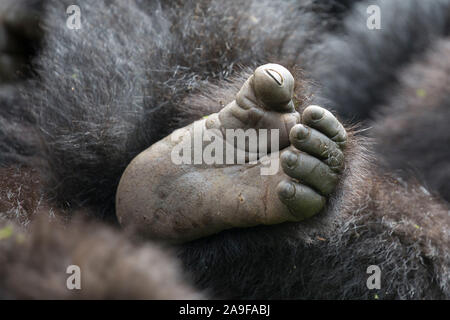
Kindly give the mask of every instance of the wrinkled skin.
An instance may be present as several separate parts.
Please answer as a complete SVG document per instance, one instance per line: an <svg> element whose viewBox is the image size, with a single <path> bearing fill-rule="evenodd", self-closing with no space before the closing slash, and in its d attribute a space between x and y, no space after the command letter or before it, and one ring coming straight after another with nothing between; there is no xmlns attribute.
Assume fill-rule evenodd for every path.
<svg viewBox="0 0 450 320"><path fill-rule="evenodd" d="M254 73L244 84L234 100L220 111L174 132L138 155L129 165L121 178L116 199L117 215L122 226L132 226L143 235L172 242L184 242L213 234L229 228L248 227L263 224L267 225L290 221L300 221L318 213L325 207L326 199L334 190L344 166L344 156L342 150L348 137L343 126L329 111L317 106L309 106L303 112L301 119L292 102L294 81L289 71L280 65L269 64L257 68ZM173 152L185 143L195 146L194 137L208 129L213 132L211 140L223 142L223 158L226 154L226 147L231 145L234 151L245 149L245 163L239 163L227 164L224 157L223 164L196 162L192 153L188 158L192 163L173 163ZM257 155L248 141L243 145L229 139L227 129L255 129L258 133L263 129L279 129L278 143L272 144L271 135L267 135L267 145L271 147L269 156ZM276 174L262 175L262 168L270 165ZM199 144L205 149L210 142L204 141ZM213 154L221 158L219 148Z"/></svg>

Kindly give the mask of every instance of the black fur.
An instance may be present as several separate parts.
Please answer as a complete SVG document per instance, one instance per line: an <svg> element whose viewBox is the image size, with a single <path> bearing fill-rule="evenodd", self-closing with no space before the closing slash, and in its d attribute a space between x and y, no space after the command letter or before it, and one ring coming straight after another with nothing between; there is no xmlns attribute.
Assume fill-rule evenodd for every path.
<svg viewBox="0 0 450 320"><path fill-rule="evenodd" d="M449 121L448 85L438 92L433 94L432 88L440 85L449 75L447 71L449 62L445 51L431 61L428 56L437 50L438 43L450 36L450 0L430 1L378 1L364 2L357 5L345 21L342 33L330 36L317 46L317 55L310 68L317 82L321 84L321 91L313 102L333 108L339 115L352 120L367 120L367 125L376 129L368 130L367 134L375 139L378 156L388 170L395 170L405 178L414 175L433 192L450 202L449 148L443 147L449 144L449 131L445 123ZM368 3L379 5L381 12L381 30L368 30L366 24ZM433 108L432 112L421 113L420 107L414 105L419 104L425 109ZM421 90L429 90L426 97L419 97ZM437 78L437 72L444 72L443 80ZM422 74L426 74L426 78L422 79Z"/></svg>
<svg viewBox="0 0 450 320"><path fill-rule="evenodd" d="M302 94L345 114L344 106L355 112L360 105L371 107L388 100L387 93L398 79L400 61L407 61L430 46L434 38L445 36L448 29L447 2L386 2L381 5L385 29L380 33L368 33L365 21L357 20L365 8L363 4L348 16L331 1L195 1L162 3L146 1L81 1L82 30L65 29L65 9L70 1L48 1L43 22L45 37L42 50L34 65L37 75L23 90L30 123L38 143L31 143L37 150L26 148L25 157L8 157L31 166L38 159L44 165L39 174L47 181L43 192L52 205L63 206L70 212L79 207L90 207L96 216L114 216L113 200L118 180L124 168L135 155L177 127L190 123L199 114L194 102L215 104L218 96L228 99L232 93L227 86L231 79L239 78L239 71L270 61L306 68L311 81ZM307 222L229 231L179 247L179 256L198 286L214 297L255 298L375 298L450 298L449 272L448 207L424 192L416 182L404 185L381 172L369 162L364 140L357 135L352 138L347 154L347 168L338 192L333 196L326 211ZM366 268L374 263L382 268L382 291L369 291L366 286ZM12 133L5 132L0 143L17 153L9 141ZM335 28L346 36L340 40L328 35ZM365 48L376 48L372 55L366 53ZM401 14L413 20L398 19L401 8Z"/></svg>
<svg viewBox="0 0 450 320"><path fill-rule="evenodd" d="M20 97L20 90L23 86L23 79L29 77L32 73L29 63L39 46L42 33L39 27L40 14L43 7L41 0L5 0L0 3L0 166L23 162L34 154L39 149L36 134L33 130L35 119Z"/></svg>
<svg viewBox="0 0 450 320"><path fill-rule="evenodd" d="M31 157L36 154L39 149L39 141L36 137L36 120L30 109L26 107L24 102L20 95L18 88L9 83L5 85L0 85L0 166L6 166L11 164L28 162Z"/></svg>
<svg viewBox="0 0 450 320"><path fill-rule="evenodd" d="M356 5L353 11L344 22L343 32L336 35L332 35L317 47L317 56L312 63L311 71L322 87L322 91L316 101L319 105L326 105L335 110L343 117L354 120L363 120L371 117L378 106L386 102L395 91L398 85L400 71L406 67L416 58L425 53L430 46L438 39L448 36L450 32L450 1L446 0L429 1L411 0L402 1L380 0L378 1L365 1ZM369 30L366 25L368 15L366 10L369 5L379 5L381 15L381 30Z"/></svg>
<svg viewBox="0 0 450 320"><path fill-rule="evenodd" d="M372 136L377 140L376 150L385 166L390 170L394 170L405 179L412 175L417 176L430 192L434 192L450 202L450 131L448 127L450 115L450 37L431 45L425 57L418 59L412 67L399 74L401 86L386 106L381 106L373 125Z"/></svg>

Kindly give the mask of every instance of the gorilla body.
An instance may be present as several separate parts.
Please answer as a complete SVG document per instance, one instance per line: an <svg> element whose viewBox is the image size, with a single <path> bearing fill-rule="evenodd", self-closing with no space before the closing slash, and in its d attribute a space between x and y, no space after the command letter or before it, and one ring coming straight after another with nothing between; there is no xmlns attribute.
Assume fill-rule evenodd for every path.
<svg viewBox="0 0 450 320"><path fill-rule="evenodd" d="M282 63L292 69L297 65L307 71L295 78L302 80L295 89L300 110L312 102L328 101L339 115L341 106L374 106L380 102L371 96L380 81L390 83L393 74L399 82L394 95L384 94L384 116L377 118L374 132L386 133L381 144L389 158L389 119L393 112L399 120L390 125L394 130L408 112L418 120L415 104L435 110L443 104L448 107L448 89L435 90L439 70L448 76L447 35L449 23L447 1L423 4L425 14L415 15L416 0L404 4L380 2L382 12L401 9L409 15L412 30L400 26L407 42L415 36L414 19L420 19L431 34L442 40L441 44L421 43L413 62L400 72L388 60L383 73L368 67L386 53L401 60L409 51L399 44L375 40L363 32L352 35L350 24L366 9L363 4L347 16L343 25L315 2L237 1L231 4L214 1L161 4L144 1L87 1L81 5L84 18L82 30L64 29L66 2L49 1L43 21L45 36L42 49L35 63L36 78L27 83L21 98L4 102L1 120L11 125L1 129L2 162L5 185L2 189L1 216L6 222L15 221L18 230L39 216L55 215L70 235L63 240L58 227L48 231L48 221L33 223L24 242L11 237L0 244L0 270L0 295L7 297L73 297L57 285L45 287L50 279L64 279L67 264L76 260L87 274L84 297L158 297L151 288L172 288L165 298L200 297L190 287L177 280L176 265L164 278L167 282L155 282L154 271L161 267L154 265L160 251L143 240L131 240L115 227L93 226L82 232L84 224L71 216L93 216L115 223L114 196L122 172L133 157L171 132L221 108L232 100L248 74L248 69L269 61ZM186 278L211 297L240 298L380 298L450 298L449 247L449 210L447 204L427 192L419 183L397 179L375 164L370 145L364 136L350 130L345 169L337 189L328 200L326 209L310 219L300 222L230 230L173 247L182 262ZM379 51L369 59L340 56L336 36L348 35L341 40L353 44L351 54L363 51L366 45L380 44ZM411 102L407 98L417 79L408 77L418 69L430 72L419 86L429 92L437 92L434 98ZM366 268L377 264L382 270L381 290L368 290ZM98 270L112 262L123 281L113 286L113 279L102 279ZM429 152L445 160L446 148L433 147ZM83 255L84 248L106 251L105 256ZM333 65L338 70L332 78L321 70ZM369 74L359 75L348 63L356 63ZM404 139L407 150L415 149L416 141ZM117 239L125 249L116 251L113 239ZM447 133L445 127L434 136L438 140ZM26 271L39 264L39 274ZM416 133L415 129L406 127L402 134ZM434 51L427 57L420 55L427 48ZM24 209L18 210L25 199L31 203ZM356 80L361 88L344 85ZM126 259L141 263L120 265ZM340 26L335 36L329 26ZM329 58L335 51L339 64ZM139 274L142 278L133 281L132 274ZM132 292L124 283L134 283ZM432 67L439 62L447 68ZM24 293L23 282L31 289ZM17 192L27 185L25 194ZM392 17L385 18L388 26ZM44 261L34 255L38 252Z"/></svg>

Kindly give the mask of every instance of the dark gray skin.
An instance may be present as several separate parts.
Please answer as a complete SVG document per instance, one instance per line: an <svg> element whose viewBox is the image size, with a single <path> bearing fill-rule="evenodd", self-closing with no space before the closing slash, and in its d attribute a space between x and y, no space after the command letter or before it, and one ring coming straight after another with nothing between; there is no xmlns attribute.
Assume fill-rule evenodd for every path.
<svg viewBox="0 0 450 320"><path fill-rule="evenodd" d="M300 116L292 103L294 79L288 70L279 65L269 64L257 68L252 76L246 81L234 100L220 111L175 132L139 154L129 165L121 178L116 197L116 210L119 221L123 227L132 226L144 236L172 242L184 242L203 237L231 228L276 224L288 221L300 221L319 213L324 207L327 197L335 188L344 165L344 156L341 149L345 146L347 134L343 126L329 111L317 106L309 106L303 111L301 125ZM182 141L193 142L194 128L215 129L225 134L225 129L279 129L279 148L281 155L272 149L269 157L258 158L257 163L231 164L174 164L171 153ZM274 175L261 175L261 167L266 165L270 159L280 160L277 165L279 169ZM248 143L245 147L248 156Z"/></svg>

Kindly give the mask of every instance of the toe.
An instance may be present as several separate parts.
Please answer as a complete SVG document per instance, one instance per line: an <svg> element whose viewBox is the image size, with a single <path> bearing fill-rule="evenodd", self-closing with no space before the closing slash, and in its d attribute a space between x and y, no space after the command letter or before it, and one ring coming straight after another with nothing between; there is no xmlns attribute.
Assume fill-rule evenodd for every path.
<svg viewBox="0 0 450 320"><path fill-rule="evenodd" d="M340 172L343 170L345 162L344 161L344 155L337 143L332 140L320 132L314 129L297 123L290 131L290 140L293 146L298 149L320 159L329 166L333 171Z"/></svg>
<svg viewBox="0 0 450 320"><path fill-rule="evenodd" d="M220 111L218 116L222 132L226 135L227 129L244 129L242 130L254 129L261 133L259 143L266 143L271 152L280 150L286 147L290 144L289 139L289 133L292 127L300 122L300 115L295 109L292 101L294 82L293 75L285 68L276 64L267 64L257 68L252 76L249 77L237 94L235 100L231 102ZM260 129L269 130L270 132L266 134ZM278 144L274 143L278 136ZM263 142L265 135L268 139Z"/></svg>
<svg viewBox="0 0 450 320"><path fill-rule="evenodd" d="M280 65L276 64L267 64L257 68L254 73L253 82L255 96L263 105L266 109L281 112L294 112L294 107L292 101L294 85L294 79L291 73L287 69Z"/></svg>
<svg viewBox="0 0 450 320"><path fill-rule="evenodd" d="M301 220L308 218L320 212L324 207L326 202L325 198L307 186L288 180L282 180L277 187L277 192L280 200L286 205L290 212L296 219Z"/></svg>
<svg viewBox="0 0 450 320"><path fill-rule="evenodd" d="M318 191L323 195L330 195L334 190L338 181L338 175L332 171L330 167L318 159L307 154L290 150L286 150L281 156L281 163L283 170L287 175L304 183Z"/></svg>
<svg viewBox="0 0 450 320"><path fill-rule="evenodd" d="M345 129L332 113L325 109L319 106L311 105L304 110L303 115L303 122L310 127L315 129L321 132L338 144L340 147L344 147L346 143L347 139L347 134Z"/></svg>

